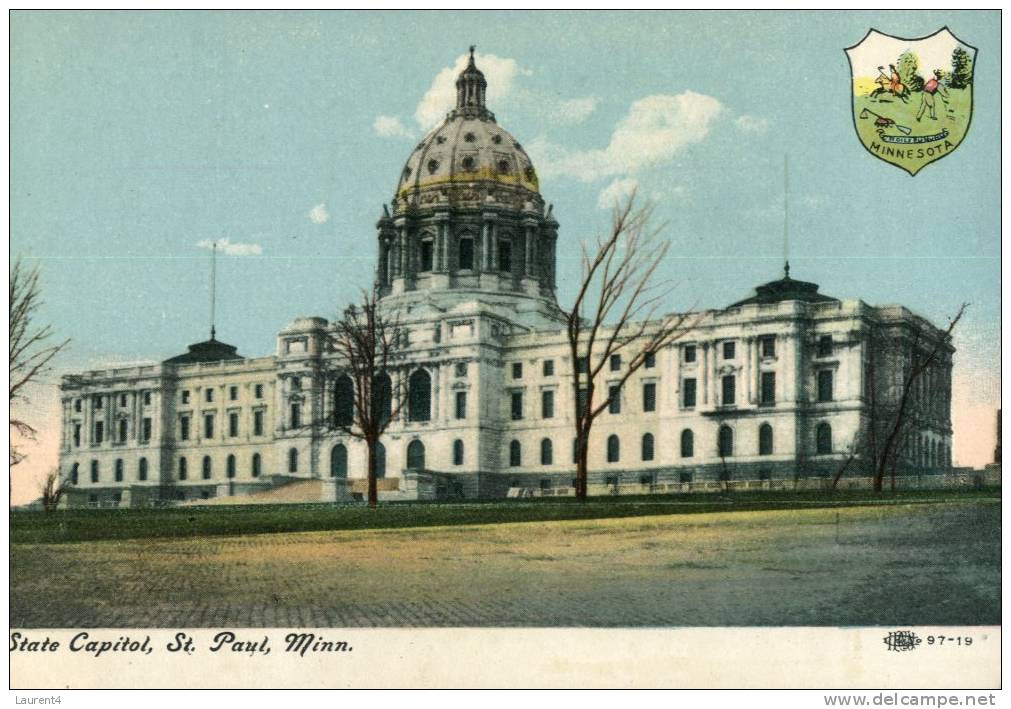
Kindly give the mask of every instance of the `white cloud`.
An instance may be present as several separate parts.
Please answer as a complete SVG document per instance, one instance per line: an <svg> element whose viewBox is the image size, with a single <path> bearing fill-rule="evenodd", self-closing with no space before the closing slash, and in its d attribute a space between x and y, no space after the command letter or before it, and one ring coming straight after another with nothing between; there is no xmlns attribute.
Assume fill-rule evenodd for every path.
<svg viewBox="0 0 1011 709"><path fill-rule="evenodd" d="M652 95L635 101L617 125L606 148L583 151L572 151L540 139L528 145L528 150L544 176L563 175L586 181L617 175L626 175L667 162L687 146L701 142L708 136L712 123L723 111L723 105L714 97L689 91L676 95Z"/></svg>
<svg viewBox="0 0 1011 709"><path fill-rule="evenodd" d="M767 119L746 114L738 117L735 121L735 126L741 131L745 133L760 134L766 133L769 127L769 122Z"/></svg>
<svg viewBox="0 0 1011 709"><path fill-rule="evenodd" d="M555 121L567 124L578 124L583 122L594 112L599 100L595 97L583 97L565 100L560 100L551 112Z"/></svg>
<svg viewBox="0 0 1011 709"><path fill-rule="evenodd" d="M456 79L466 67L469 59L469 54L462 54L456 60L453 66L444 68L436 75L430 87L417 106L414 116L419 126L424 130L430 129L439 123L456 104ZM522 75L531 75L531 71L520 67L515 59L499 57L495 55L476 53L475 62L486 78L488 85L486 100L490 107L502 105L503 101L513 90L516 77Z"/></svg>
<svg viewBox="0 0 1011 709"><path fill-rule="evenodd" d="M312 208L309 212L308 215L311 221L316 224L322 224L329 221L330 216L325 203L320 203Z"/></svg>
<svg viewBox="0 0 1011 709"><path fill-rule="evenodd" d="M639 186L639 181L634 178L619 178L614 180L598 194L598 207L602 209L610 209L632 194Z"/></svg>
<svg viewBox="0 0 1011 709"><path fill-rule="evenodd" d="M381 137L397 138L399 137L408 138L412 138L413 134L404 125L398 117L385 115L378 115L373 124L373 128L376 134Z"/></svg>
<svg viewBox="0 0 1011 709"><path fill-rule="evenodd" d="M262 255L263 250L262 246L258 244L232 243L228 238L223 238L216 241L208 240L204 240L197 243L197 247L210 250L216 242L218 251L227 255L238 256Z"/></svg>

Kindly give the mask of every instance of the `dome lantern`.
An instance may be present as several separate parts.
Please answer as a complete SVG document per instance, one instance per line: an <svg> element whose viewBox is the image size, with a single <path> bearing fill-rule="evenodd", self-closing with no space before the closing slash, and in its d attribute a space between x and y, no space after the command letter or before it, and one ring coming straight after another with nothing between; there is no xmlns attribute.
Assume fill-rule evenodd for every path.
<svg viewBox="0 0 1011 709"><path fill-rule="evenodd" d="M457 96L456 109L453 113L457 115L494 120L493 115L486 108L486 96L487 82L483 74L476 66L474 54L475 46L471 44L468 64L456 80Z"/></svg>

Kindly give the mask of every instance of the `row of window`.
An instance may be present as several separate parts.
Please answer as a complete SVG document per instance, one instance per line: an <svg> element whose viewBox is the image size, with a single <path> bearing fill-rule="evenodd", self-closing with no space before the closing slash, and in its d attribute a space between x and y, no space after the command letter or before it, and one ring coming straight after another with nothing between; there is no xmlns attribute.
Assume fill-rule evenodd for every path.
<svg viewBox="0 0 1011 709"><path fill-rule="evenodd" d="M212 404L215 400L215 388L209 387L204 389L204 402ZM239 388L236 384L228 387L228 400L233 401L237 401L239 397ZM253 391L255 399L263 399L264 395L264 384L259 383L254 385ZM190 390L182 390L180 393L180 400L182 404L189 404L191 400L191 394Z"/></svg>
<svg viewBox="0 0 1011 709"><path fill-rule="evenodd" d="M239 412L230 412L227 417L227 437L234 438L240 436L240 424L241 420ZM203 438L208 439L214 439L216 430L216 414L207 412L203 417ZM253 436L264 436L265 409L258 409L253 411ZM179 416L179 439L183 441L190 440L191 436L191 415L186 414ZM297 409L293 409L294 426L300 425L300 415ZM297 403L293 407L298 407Z"/></svg>
<svg viewBox="0 0 1011 709"><path fill-rule="evenodd" d="M126 444L128 435L128 420L124 418L118 420L114 429L116 435L111 442L119 444ZM103 421L98 421L93 424L91 444L96 446L104 444L105 436L105 426ZM140 441L144 443L151 441L153 423L151 418L145 417L141 421ZM74 422L72 430L72 441L73 447L80 447L82 443L82 424Z"/></svg>
<svg viewBox="0 0 1011 709"><path fill-rule="evenodd" d="M91 397L93 410L103 410L105 395L94 395ZM128 396L125 392L117 395L111 395L117 400L119 408L126 408L128 405ZM152 402L152 392L148 390L140 392L143 405L150 406ZM80 398L76 398L73 404L75 413L81 413L83 410L83 400Z"/></svg>

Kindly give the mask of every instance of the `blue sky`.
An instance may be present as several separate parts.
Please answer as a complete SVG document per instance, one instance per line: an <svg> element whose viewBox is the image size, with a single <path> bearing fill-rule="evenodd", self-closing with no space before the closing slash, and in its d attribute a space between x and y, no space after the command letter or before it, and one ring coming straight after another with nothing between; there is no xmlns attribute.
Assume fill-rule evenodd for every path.
<svg viewBox="0 0 1011 709"><path fill-rule="evenodd" d="M489 80L490 108L532 155L559 223L560 302L565 306L575 285L579 242L607 224L602 204L634 183L656 201L673 245L664 276L679 283L670 308L725 306L782 272L782 156L790 155L791 273L838 297L903 304L941 324L964 300L973 303L958 337L956 407L974 408L980 430L993 428L985 413L999 401L999 12L748 13L483 13L457 11L418 13L17 13L11 17L11 253L41 262L47 304L43 315L74 342L59 365L73 369L111 361L165 358L208 336L207 252L198 242L226 238L239 253L219 259L218 334L249 357L271 353L276 332L297 315L331 316L370 281L375 261L375 224L406 159L430 121L444 110L439 91L472 42ZM914 177L869 155L856 138L851 116L849 68L844 51L870 29L915 38L944 27L978 50L973 125L960 148Z"/></svg>

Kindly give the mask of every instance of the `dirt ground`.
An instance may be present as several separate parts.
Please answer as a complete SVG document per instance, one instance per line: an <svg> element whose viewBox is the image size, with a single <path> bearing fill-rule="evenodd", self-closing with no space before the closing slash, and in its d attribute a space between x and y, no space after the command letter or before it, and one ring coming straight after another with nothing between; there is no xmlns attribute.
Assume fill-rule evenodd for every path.
<svg viewBox="0 0 1011 709"><path fill-rule="evenodd" d="M387 530L298 533L193 539L32 545L11 546L10 621L12 627L241 627L518 626L951 625L1000 623L1000 506L998 501L790 511L741 512L596 520Z"/></svg>

